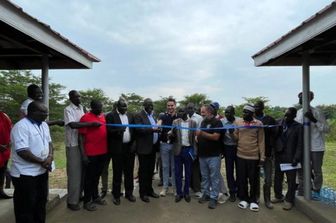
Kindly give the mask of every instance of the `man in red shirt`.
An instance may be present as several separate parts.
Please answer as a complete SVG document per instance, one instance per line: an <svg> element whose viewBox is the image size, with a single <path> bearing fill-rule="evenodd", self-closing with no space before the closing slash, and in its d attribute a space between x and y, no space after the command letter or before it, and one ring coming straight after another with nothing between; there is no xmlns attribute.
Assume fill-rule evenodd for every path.
<svg viewBox="0 0 336 223"><path fill-rule="evenodd" d="M7 165L10 155L10 132L12 127L12 123L10 119L5 113L1 112L0 113L0 199L9 199L13 197L6 195L3 189L6 171L7 169Z"/></svg>
<svg viewBox="0 0 336 223"><path fill-rule="evenodd" d="M106 161L107 147L107 136L105 116L102 112L102 106L101 102L96 100L92 100L90 104L91 111L81 117L80 122L97 122L102 124L95 128L96 127L87 128L87 127L79 129L79 131L81 138L83 161L86 165L86 172L84 180L84 208L89 211L94 211L97 209L95 204L106 205L106 201L99 196L98 191L99 178L102 172L104 165Z"/></svg>

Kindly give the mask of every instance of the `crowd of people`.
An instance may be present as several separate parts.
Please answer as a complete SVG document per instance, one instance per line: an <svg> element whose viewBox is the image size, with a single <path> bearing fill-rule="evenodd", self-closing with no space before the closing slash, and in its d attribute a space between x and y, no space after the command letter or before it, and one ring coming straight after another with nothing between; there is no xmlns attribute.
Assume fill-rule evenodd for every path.
<svg viewBox="0 0 336 223"><path fill-rule="evenodd" d="M12 157L10 173L14 188L14 209L17 222L44 222L48 190L48 173L53 167L53 148L48 125L56 124L65 126L65 134L67 181L67 207L74 211L82 209L80 204L83 200L83 208L89 211L96 211L98 205L106 205L104 198L108 191L108 173L111 160L113 173L112 188L112 202L116 205L120 205L122 195L130 202L137 202L134 193L134 173L138 174L140 199L147 204L153 198L165 197L170 193L174 194L176 203L182 201L191 202L191 189L200 203L208 203L209 209L215 209L217 205L226 201L235 202L238 197L238 208L259 211L260 185L260 169L264 172L263 192L264 204L269 209L273 209L273 203L283 202L283 210L290 210L295 202L296 189L299 196L303 193L301 164L303 157L303 117L309 118L311 131L311 158L313 178L312 184L313 196L317 197L323 182L322 166L325 147L324 142L324 135L329 129L322 112L313 107L306 113L291 106L286 110L282 119L278 120L264 113L264 104L261 100L253 104L245 104L242 117L235 117L235 108L231 106L225 107L224 116L219 115L219 103L203 104L198 115L194 104L190 102L184 107L178 107L174 98L168 97L166 111L157 116L153 115L154 105L150 97L144 100L142 110L134 114L128 113L127 101L121 97L114 105L113 111L103 114L103 104L97 100L91 100L89 112L81 105L80 94L75 90L68 92L70 104L64 109L64 121L45 121L48 116L48 110L42 102L43 93L37 85L29 85L28 90L28 99L21 105L22 119L13 126L6 113L0 112L0 198L12 198L3 191L4 180L11 147ZM158 152L160 158L162 189L160 193L156 193L153 188L153 178ZM226 184L221 172L222 159L225 165ZM283 187L284 175L286 175L287 191L283 196ZM272 183L274 187L274 197L271 198ZM102 185L101 194L99 190L100 177ZM284 164L288 165L286 171L282 168ZM311 91L310 100L315 96ZM134 164L138 161L137 172ZM301 92L298 101L302 102Z"/></svg>

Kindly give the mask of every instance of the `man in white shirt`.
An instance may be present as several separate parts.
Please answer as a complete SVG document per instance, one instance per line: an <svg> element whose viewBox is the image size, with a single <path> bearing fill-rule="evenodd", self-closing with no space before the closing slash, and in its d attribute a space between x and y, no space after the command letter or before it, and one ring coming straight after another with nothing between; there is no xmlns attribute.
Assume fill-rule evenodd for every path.
<svg viewBox="0 0 336 223"><path fill-rule="evenodd" d="M11 133L12 151L12 162L10 172L14 186L14 209L16 221L18 223L24 223L45 222L46 214L46 207L48 191L48 170L51 171L51 164L53 160L53 149L48 125L44 122L48 115L48 109L40 102L35 101L29 104L27 116L14 125Z"/></svg>
<svg viewBox="0 0 336 223"><path fill-rule="evenodd" d="M80 148L79 144L78 131L79 128L100 126L100 123L86 123L80 122L80 118L84 115L84 109L81 103L80 98L80 94L75 90L71 90L68 95L69 95L70 104L64 109L65 135L66 152L67 166L67 175L68 179L67 186L68 191L67 202L67 207L71 210L75 211L80 209L79 203L82 189L83 178L82 174L83 170L82 163L83 148Z"/></svg>
<svg viewBox="0 0 336 223"><path fill-rule="evenodd" d="M42 102L43 98L43 93L41 89L38 85L34 84L32 84L27 87L27 93L28 97L21 105L20 109L21 117L25 117L27 114L27 109L29 104L34 101L38 101Z"/></svg>
<svg viewBox="0 0 336 223"><path fill-rule="evenodd" d="M327 123L324 115L322 111L317 108L310 106L310 110L303 115L303 109L301 109L297 112L297 116L295 119L298 123L304 124L304 117L308 118L309 120L311 136L311 149L310 147L311 155L311 165L313 176L314 176L312 188L314 193L312 199L318 199L320 190L322 186L323 182L323 176L322 169L323 159L325 148L325 133L329 132L329 127ZM303 195L303 179L302 168L299 172L299 195ZM311 102L314 98L314 93L310 91L308 96ZM299 100L299 104L303 105L302 104L302 91L298 95Z"/></svg>

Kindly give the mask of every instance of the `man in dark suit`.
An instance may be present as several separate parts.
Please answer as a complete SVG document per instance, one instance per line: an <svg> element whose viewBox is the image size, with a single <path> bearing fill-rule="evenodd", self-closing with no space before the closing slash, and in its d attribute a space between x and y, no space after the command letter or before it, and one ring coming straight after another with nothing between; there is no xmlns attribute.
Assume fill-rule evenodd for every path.
<svg viewBox="0 0 336 223"><path fill-rule="evenodd" d="M156 154L155 146L158 142L158 135L159 129L155 127L151 128L135 128L136 136L136 149L138 154L139 162L139 191L141 200L148 203L150 201L149 196L154 198L158 198L160 196L154 192L152 185L152 179L154 171L155 161L155 152ZM144 109L140 112L135 115L135 124L154 125L156 124L155 120L152 115L153 111L153 103L151 99L148 98L144 100L143 105Z"/></svg>
<svg viewBox="0 0 336 223"><path fill-rule="evenodd" d="M132 149L133 139L133 129L128 127L109 126L107 124L108 139L108 148L112 158L113 172L113 187L112 191L113 199L113 203L116 205L120 205L121 188L122 178L122 174L124 174L125 198L132 202L137 201L133 195L134 184L133 183L133 174L135 154ZM117 109L111 112L106 115L106 123L109 124L134 124L133 118L127 111L127 103L124 98L120 98L117 103Z"/></svg>

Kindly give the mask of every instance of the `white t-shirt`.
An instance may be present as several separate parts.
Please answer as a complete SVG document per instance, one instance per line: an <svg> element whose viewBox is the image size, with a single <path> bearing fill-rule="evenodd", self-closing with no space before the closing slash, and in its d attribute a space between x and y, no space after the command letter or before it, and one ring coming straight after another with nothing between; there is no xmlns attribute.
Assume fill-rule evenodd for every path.
<svg viewBox="0 0 336 223"><path fill-rule="evenodd" d="M47 159L49 152L49 144L51 141L51 139L48 125L44 122L40 125L38 125L27 118L24 118L17 122L14 126L11 132L12 152L12 161L10 171L11 176L16 177L20 177L20 175L37 176L45 173L46 169L41 166L40 164L29 162L21 158L16 152L28 149L33 155L42 159Z"/></svg>
<svg viewBox="0 0 336 223"><path fill-rule="evenodd" d="M79 122L81 117L84 115L83 106L81 105L77 106L72 103L70 103L70 105L65 108L64 111L65 132L65 141L66 147L69 147L78 146L78 129L73 129L68 126L69 123L74 122Z"/></svg>
<svg viewBox="0 0 336 223"><path fill-rule="evenodd" d="M35 100L32 100L34 99L29 98L27 99L21 104L20 110L26 117L28 113L27 108L28 110L28 105Z"/></svg>

